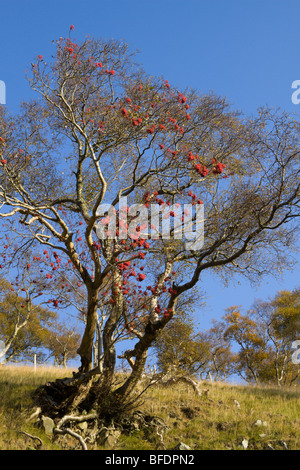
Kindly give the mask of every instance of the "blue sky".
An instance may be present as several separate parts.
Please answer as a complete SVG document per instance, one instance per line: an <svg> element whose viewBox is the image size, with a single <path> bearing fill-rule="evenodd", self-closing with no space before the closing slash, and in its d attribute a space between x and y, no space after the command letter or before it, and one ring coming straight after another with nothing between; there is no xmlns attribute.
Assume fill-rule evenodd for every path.
<svg viewBox="0 0 300 470"><path fill-rule="evenodd" d="M203 92L213 91L229 100L235 108L251 114L260 106L266 104L299 114L300 107L291 102L291 82L300 79L299 47L300 41L300 2L296 0L279 1L275 0L188 0L184 2L177 0L154 0L150 1L136 0L88 0L90 2L57 0L48 2L33 0L14 0L0 4L0 79L6 83L6 105L12 111L16 111L19 103L32 95L25 77L25 70L39 53L47 57L55 49L51 41L68 34L70 25L75 25L74 35L78 41L88 36L121 39L140 51L139 59L148 73L163 76L180 89L188 86ZM208 295L206 308L199 317L200 323L204 329L209 325L210 318L222 316L225 308L234 305L243 305L247 310L256 298L266 298L273 295L280 289L291 289L300 286L300 266L292 273L285 273L280 281L267 280L256 290L247 282L224 288L218 278L204 277L204 286Z"/></svg>

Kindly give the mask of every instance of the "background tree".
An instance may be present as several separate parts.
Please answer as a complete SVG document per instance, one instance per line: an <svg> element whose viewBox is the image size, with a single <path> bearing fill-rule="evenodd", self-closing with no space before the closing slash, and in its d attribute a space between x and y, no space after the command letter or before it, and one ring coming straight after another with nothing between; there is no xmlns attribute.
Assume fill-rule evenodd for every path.
<svg viewBox="0 0 300 470"><path fill-rule="evenodd" d="M259 383L270 383L290 385L299 382L299 365L293 363L292 358L293 351L292 344L297 338L299 327L299 288L292 291L281 291L270 301L256 301L251 309L243 316L237 307L230 307L224 318L225 322L221 326L224 330L224 338L231 342L238 347L235 370L242 377L247 381Z"/></svg>
<svg viewBox="0 0 300 470"><path fill-rule="evenodd" d="M165 373L171 368L177 372L180 372L190 374L194 374L197 369L197 365L201 359L199 356L196 361L195 359L196 338L197 334L191 320L182 314L181 316L174 321L169 323L166 327L163 334L158 339L155 344L155 351L157 358L157 365L159 370Z"/></svg>
<svg viewBox="0 0 300 470"><path fill-rule="evenodd" d="M231 350L230 342L225 339L224 334L224 326L219 322L213 319L213 326L203 333L203 340L209 345L208 366L205 371L203 378L209 378L216 381L220 380L224 380L231 376L235 372L236 354ZM202 336L201 332L200 336Z"/></svg>
<svg viewBox="0 0 300 470"><path fill-rule="evenodd" d="M240 312L238 307L229 307L224 317L225 321L224 330L224 339L237 344L239 349L237 354L236 363L236 371L244 380L257 383L259 383L261 364L268 359L267 343L259 328L258 324L248 315L242 315Z"/></svg>
<svg viewBox="0 0 300 470"><path fill-rule="evenodd" d="M44 412L64 414L80 407L97 407L99 415L118 415L125 410L142 375L149 348L174 316L177 300L195 287L207 268L229 278L233 274L259 277L291 264L290 251L298 229L299 201L299 124L292 116L262 108L257 117L247 118L231 110L225 100L212 94L202 96L189 89L182 93L165 80L150 77L134 63L132 53L124 43L89 39L78 45L74 40L61 38L57 41L55 56L49 63L40 55L33 64L29 82L38 99L24 104L18 116L11 116L1 108L1 167L0 184L1 216L5 221L8 240L3 246L3 266L11 265L30 247L34 257L29 264L44 262L43 284L53 284L61 267L73 272L85 289L86 303L86 320L79 351L81 365L72 382L62 381L52 387L48 385L38 391L37 398ZM121 385L114 387L116 363L115 334L122 327L135 342L122 354L133 368ZM93 368L93 346L97 324L99 298L106 298L110 310L103 329L103 369ZM145 218L139 218L134 202L143 204L146 211L153 203L164 209L164 220L173 219L171 239L161 236L164 224L145 223ZM181 238L177 236L185 221L193 222L205 202L205 246L189 244L187 231ZM184 209L183 203L190 203L193 210L188 214ZM109 204L106 215L99 211L105 202ZM52 298L53 306L60 307L60 298ZM133 285L127 289L128 279Z"/></svg>
<svg viewBox="0 0 300 470"><path fill-rule="evenodd" d="M74 327L72 328L65 326L67 325L59 324L54 328L52 328L49 332L47 336L46 346L51 352L51 354L54 358L54 363L59 366L61 365L66 368L68 360L76 358L77 354L77 350L80 344L80 340L81 336Z"/></svg>
<svg viewBox="0 0 300 470"><path fill-rule="evenodd" d="M9 283L6 279L0 278L0 336L5 345L4 352L6 361L19 361L33 358L33 354L36 354L39 361L43 361L45 357L45 345L49 331L53 324L57 319L57 315L52 311L44 307L39 303L34 303L35 299L40 298L33 285L29 285L25 282L24 275L21 279L16 278L14 283Z"/></svg>
<svg viewBox="0 0 300 470"><path fill-rule="evenodd" d="M200 331L195 326L191 318L181 314L166 326L162 335L158 339L155 344L155 349L157 357L157 364L160 371L166 372L170 369L190 375L194 375L202 380L222 380L231 375L234 371L235 355L231 350L229 342L224 339L224 327L217 322L208 330L204 331Z"/></svg>
<svg viewBox="0 0 300 470"><path fill-rule="evenodd" d="M292 359L293 351L292 343L299 338L300 324L300 292L298 288L292 291L279 291L274 298L268 301L257 301L254 305L251 314L261 326L267 343L268 361L265 367L261 372L261 380L265 382L274 382L278 385L284 384L289 385L295 383L299 383L300 373L299 365L293 363Z"/></svg>

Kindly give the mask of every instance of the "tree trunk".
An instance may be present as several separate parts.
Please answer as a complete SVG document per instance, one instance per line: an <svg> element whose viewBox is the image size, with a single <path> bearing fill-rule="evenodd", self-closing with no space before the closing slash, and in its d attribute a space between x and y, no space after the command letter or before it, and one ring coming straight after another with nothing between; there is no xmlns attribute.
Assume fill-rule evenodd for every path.
<svg viewBox="0 0 300 470"><path fill-rule="evenodd" d="M63 353L63 358L62 363L63 361L63 366L66 370L67 366L67 353L65 350Z"/></svg>
<svg viewBox="0 0 300 470"><path fill-rule="evenodd" d="M110 393L114 376L116 361L115 338L114 336L116 332L119 322L126 307L123 294L118 286L122 284L122 279L117 269L113 273L112 299L115 301L112 305L110 313L106 321L103 329L101 346L103 349L102 373L100 381L101 396L104 393Z"/></svg>
<svg viewBox="0 0 300 470"><path fill-rule="evenodd" d="M95 336L95 332L97 323L97 316L98 294L98 289L88 289L88 305L85 330L83 335L81 344L77 352L81 358L81 363L80 372L85 373L89 371L93 368L93 345Z"/></svg>
<svg viewBox="0 0 300 470"><path fill-rule="evenodd" d="M123 385L114 392L117 397L125 397L131 394L140 380L141 380L147 358L148 349L156 338L158 333L162 327L164 322L157 322L155 325L149 322L145 329L145 332L142 338L141 337L133 350L127 351L124 355L128 360L135 357L135 361L131 362L132 366L132 371L130 375Z"/></svg>

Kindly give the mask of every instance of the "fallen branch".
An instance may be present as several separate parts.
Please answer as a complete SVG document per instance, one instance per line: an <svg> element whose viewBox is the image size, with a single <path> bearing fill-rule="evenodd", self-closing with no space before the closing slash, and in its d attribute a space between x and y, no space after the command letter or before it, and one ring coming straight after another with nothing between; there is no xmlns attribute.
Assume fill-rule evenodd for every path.
<svg viewBox="0 0 300 470"><path fill-rule="evenodd" d="M178 376L180 377L175 377L170 379L170 384L173 384L178 382L182 382L187 384L191 386L196 394L196 395L201 396L201 392L198 387L198 385L194 380L189 377L183 376Z"/></svg>
<svg viewBox="0 0 300 470"><path fill-rule="evenodd" d="M163 386L168 386L173 385L179 382L183 382L192 387L197 396L201 396L201 392L199 389L198 385L194 380L189 377L180 375L178 376L171 376L168 374L164 376L160 376L157 380L153 377L151 381L151 382L160 384Z"/></svg>

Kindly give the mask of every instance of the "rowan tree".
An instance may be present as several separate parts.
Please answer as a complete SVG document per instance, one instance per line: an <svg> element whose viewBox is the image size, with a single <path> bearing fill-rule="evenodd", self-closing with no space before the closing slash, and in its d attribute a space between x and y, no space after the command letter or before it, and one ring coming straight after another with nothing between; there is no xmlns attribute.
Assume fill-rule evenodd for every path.
<svg viewBox="0 0 300 470"><path fill-rule="evenodd" d="M273 272L279 267L290 264L289 251L296 233L299 210L299 124L294 117L269 109L261 109L256 117L245 117L232 110L224 99L213 94L203 95L188 89L181 91L164 79L149 76L134 61L134 55L124 42L87 39L79 44L69 37L57 40L54 57L48 61L40 54L32 64L28 82L38 98L22 104L18 116L11 116L1 107L0 180L1 212L10 241L3 243L4 266L12 262L30 247L34 257L29 264L44 262L43 274L36 271L38 279L46 285L54 282L60 267L71 271L85 289L86 305L86 322L79 349L81 365L72 380L45 386L36 395L44 413L61 414L80 408L97 408L99 415L114 416L124 412L142 375L149 348L174 315L177 300L196 286L205 270L210 269L226 277L236 272L251 277ZM116 364L115 333L122 328L135 343L122 354L133 368L121 385L114 386ZM93 367L92 354L100 301L105 301L109 311L102 333L103 351L102 371ZM159 207L164 210L162 224L146 223L134 204L148 212ZM182 229L185 221L198 223L196 242L191 242L190 231ZM205 206L204 245L198 244L201 209ZM61 306L59 297L51 300L57 308ZM166 237L165 226L171 220L171 229Z"/></svg>

